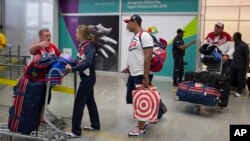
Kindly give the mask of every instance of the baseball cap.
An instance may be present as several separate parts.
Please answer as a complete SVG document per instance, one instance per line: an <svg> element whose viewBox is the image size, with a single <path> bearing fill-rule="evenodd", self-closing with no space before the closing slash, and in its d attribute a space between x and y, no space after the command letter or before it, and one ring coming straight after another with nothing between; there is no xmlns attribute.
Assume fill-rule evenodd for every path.
<svg viewBox="0 0 250 141"><path fill-rule="evenodd" d="M218 26L222 28L223 26L224 28L224 24L222 22L218 22L214 25L217 26Z"/></svg>
<svg viewBox="0 0 250 141"><path fill-rule="evenodd" d="M142 21L141 17L137 14L133 14L131 17L123 20L126 24L127 23L130 21L136 21L137 23L141 23Z"/></svg>
<svg viewBox="0 0 250 141"><path fill-rule="evenodd" d="M185 31L181 29L177 29L177 33L184 33Z"/></svg>

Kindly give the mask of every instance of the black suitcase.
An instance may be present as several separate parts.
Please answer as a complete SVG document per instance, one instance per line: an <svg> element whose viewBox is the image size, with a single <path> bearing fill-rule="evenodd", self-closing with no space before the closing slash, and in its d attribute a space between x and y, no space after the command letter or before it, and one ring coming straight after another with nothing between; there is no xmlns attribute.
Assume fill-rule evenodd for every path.
<svg viewBox="0 0 250 141"><path fill-rule="evenodd" d="M28 79L24 77L21 77L19 81L18 85L14 87L14 91L13 96L12 105L9 110L9 114L8 127L10 131L30 135L32 131L37 131L40 124L40 116L44 98L44 90L45 86L44 82L33 82Z"/></svg>
<svg viewBox="0 0 250 141"><path fill-rule="evenodd" d="M222 107L226 107L228 105L230 90L231 79L230 76L224 76L218 75L217 78L218 84L217 82L217 87L220 91L221 95L221 99L220 97L221 100L218 105Z"/></svg>
<svg viewBox="0 0 250 141"><path fill-rule="evenodd" d="M163 100L160 100L159 107L158 115L157 118L160 119L162 118L163 114L165 114L167 112L167 108L166 105L161 101Z"/></svg>
<svg viewBox="0 0 250 141"><path fill-rule="evenodd" d="M193 81L195 77L195 74L196 76L197 72L185 72L184 79L184 81Z"/></svg>

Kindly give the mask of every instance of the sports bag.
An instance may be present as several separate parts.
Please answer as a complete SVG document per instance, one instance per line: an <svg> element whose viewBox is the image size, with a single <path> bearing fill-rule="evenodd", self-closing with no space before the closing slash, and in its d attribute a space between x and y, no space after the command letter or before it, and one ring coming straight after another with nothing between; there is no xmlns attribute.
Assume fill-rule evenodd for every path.
<svg viewBox="0 0 250 141"><path fill-rule="evenodd" d="M153 55L151 61L150 71L155 72L159 72L163 68L167 53L166 50L167 45L167 41L162 38L158 38L157 40L157 37L149 33L153 40L154 44L153 51ZM139 34L139 39L142 47L141 37L142 33L146 31L141 31Z"/></svg>
<svg viewBox="0 0 250 141"><path fill-rule="evenodd" d="M24 75L27 79L28 78L33 81L38 81L45 78L45 74L48 73L49 70L51 65L55 63L57 58L56 55L51 55L47 53L46 53L42 55L38 54L36 54L36 55L32 60L24 69Z"/></svg>
<svg viewBox="0 0 250 141"><path fill-rule="evenodd" d="M202 55L201 56L201 61L206 65L210 63L214 63L219 62L222 60L222 53L218 48L216 45L213 45L209 46L209 44L204 44L204 46L203 44L199 50Z"/></svg>
<svg viewBox="0 0 250 141"><path fill-rule="evenodd" d="M35 82L30 80L25 77L21 77L18 83L13 89L14 90L12 98L12 105L9 109L9 112L8 127L10 131L24 134L29 135L34 131L37 131L40 124L40 116L42 108L43 103L44 91L45 86L44 82Z"/></svg>

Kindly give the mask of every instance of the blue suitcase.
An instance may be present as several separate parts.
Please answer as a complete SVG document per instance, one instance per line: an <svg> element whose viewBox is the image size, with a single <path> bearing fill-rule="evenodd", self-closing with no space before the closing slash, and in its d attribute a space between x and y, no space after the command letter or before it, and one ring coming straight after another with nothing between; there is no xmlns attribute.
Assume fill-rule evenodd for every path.
<svg viewBox="0 0 250 141"><path fill-rule="evenodd" d="M40 124L40 118L41 110L44 100L44 90L45 86L44 82L33 82L25 77L21 77L19 81L18 85L14 87L13 99L12 100L12 105L9 110L9 114L8 127L10 131L30 135L32 131L37 131Z"/></svg>
<svg viewBox="0 0 250 141"><path fill-rule="evenodd" d="M199 82L198 86L192 81L185 81L187 82L183 82L179 83L178 88L176 95L176 100L184 101L192 103L204 105L209 106L213 106L217 105L220 100L220 97L221 95L219 90L215 88L203 86Z"/></svg>

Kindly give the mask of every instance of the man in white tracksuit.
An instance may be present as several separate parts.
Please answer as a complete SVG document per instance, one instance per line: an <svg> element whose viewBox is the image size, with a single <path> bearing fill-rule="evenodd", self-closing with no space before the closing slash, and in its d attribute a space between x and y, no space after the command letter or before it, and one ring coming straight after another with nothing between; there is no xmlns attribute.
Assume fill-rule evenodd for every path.
<svg viewBox="0 0 250 141"><path fill-rule="evenodd" d="M223 55L223 61L222 74L224 74L229 75L230 71L230 65L233 58L234 48L234 42L232 41L232 37L226 32L222 31L224 30L224 24L220 22L215 23L214 32L210 32L205 39L204 44L214 44L218 46L219 50L221 50Z"/></svg>

